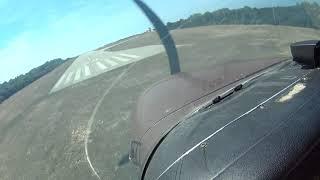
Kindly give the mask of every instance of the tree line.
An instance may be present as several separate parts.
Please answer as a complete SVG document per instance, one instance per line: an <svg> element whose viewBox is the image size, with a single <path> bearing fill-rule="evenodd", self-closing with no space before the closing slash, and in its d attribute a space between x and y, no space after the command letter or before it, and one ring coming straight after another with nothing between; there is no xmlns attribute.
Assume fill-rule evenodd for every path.
<svg viewBox="0 0 320 180"><path fill-rule="evenodd" d="M192 15L186 19L181 19L175 22L168 22L167 27L171 30L181 28L187 28L200 26L215 25L236 25L234 24L253 25L265 24L272 25L279 25L294 26L320 29L320 6L315 2L313 3L305 2L302 3L297 3L296 5L284 7L276 7L254 8L246 6L242 8L238 9L230 9L226 8L211 12L199 13Z"/></svg>
<svg viewBox="0 0 320 180"><path fill-rule="evenodd" d="M42 65L31 70L28 73L20 75L1 84L0 85L0 103L1 103L8 98L17 92L30 84L40 78L54 69L66 61L64 59L59 58L49 61L48 61Z"/></svg>

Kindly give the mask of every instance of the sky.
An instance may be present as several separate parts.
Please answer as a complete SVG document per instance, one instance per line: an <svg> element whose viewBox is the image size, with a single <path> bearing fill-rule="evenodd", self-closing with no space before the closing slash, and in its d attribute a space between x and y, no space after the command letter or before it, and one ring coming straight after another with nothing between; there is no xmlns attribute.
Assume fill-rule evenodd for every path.
<svg viewBox="0 0 320 180"><path fill-rule="evenodd" d="M8 0L0 0L0 27L1 31L0 36L0 83L25 73L49 60L56 58L64 58L73 57L85 52L95 49L106 44L131 35L143 32L151 25L140 11L135 5L132 0L58 0L50 1L30 0L26 1ZM239 8L244 6L259 7L281 6L294 5L298 0L214 0L144 0L165 22L177 20L181 18L185 18L194 13L209 11L213 11L222 8Z"/></svg>

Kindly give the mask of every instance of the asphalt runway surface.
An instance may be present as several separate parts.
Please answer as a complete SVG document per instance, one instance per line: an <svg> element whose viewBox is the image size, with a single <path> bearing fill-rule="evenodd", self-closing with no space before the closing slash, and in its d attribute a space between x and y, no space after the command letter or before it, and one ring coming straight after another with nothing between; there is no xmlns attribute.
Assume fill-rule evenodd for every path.
<svg viewBox="0 0 320 180"><path fill-rule="evenodd" d="M1 104L0 105L0 179L115 179L136 179L137 169L129 163L119 163L128 152L131 129L130 114L139 95L154 83L170 76L167 57L155 32L140 34L132 39L114 46L100 49L94 52L82 54L79 58L65 63L53 71L22 90ZM282 26L252 26L238 25L236 26L211 26L177 30L171 31L177 45L186 45L178 48L182 71L187 72L222 69L227 65L242 62L250 63L260 59L280 59L290 58L289 44L298 40L317 39L320 34L317 30ZM118 65L108 66L107 61L117 62ZM85 69L88 65L90 73ZM123 58L122 62L119 58Z"/></svg>

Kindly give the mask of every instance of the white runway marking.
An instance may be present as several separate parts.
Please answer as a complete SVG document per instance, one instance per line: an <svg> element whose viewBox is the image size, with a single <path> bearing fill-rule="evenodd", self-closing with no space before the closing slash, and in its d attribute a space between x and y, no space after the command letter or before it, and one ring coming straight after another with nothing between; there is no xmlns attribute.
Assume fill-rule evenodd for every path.
<svg viewBox="0 0 320 180"><path fill-rule="evenodd" d="M123 54L125 53L119 55L121 55L122 56L136 59L139 58L140 58L140 56L128 54Z"/></svg>
<svg viewBox="0 0 320 180"><path fill-rule="evenodd" d="M164 52L165 50L162 45L150 45L146 46L117 51L106 51L107 48L105 49L94 51L90 51L79 55L76 59L65 72L65 76L61 76L61 77L57 82L55 86L51 89L50 93L58 91L71 85L91 78L99 75L107 71L113 70L122 66L128 65L130 63L146 59L147 58ZM72 70L73 74L71 78L72 80L68 79L67 83L64 83ZM80 73L78 69L82 69Z"/></svg>
<svg viewBox="0 0 320 180"><path fill-rule="evenodd" d="M76 74L74 80L77 81L80 79L81 73L81 68L78 68L77 72L76 70Z"/></svg>
<svg viewBox="0 0 320 180"><path fill-rule="evenodd" d="M105 62L111 66L115 66L119 65L119 64L115 62L108 59L104 59Z"/></svg>
<svg viewBox="0 0 320 180"><path fill-rule="evenodd" d="M66 75L64 73L58 81L56 85L55 86L55 87L59 87L62 82L64 79Z"/></svg>
<svg viewBox="0 0 320 180"><path fill-rule="evenodd" d="M97 63L96 61L96 65L102 70L106 69L107 67L105 65L98 61Z"/></svg>
<svg viewBox="0 0 320 180"><path fill-rule="evenodd" d="M102 179L100 177L93 166L89 156L88 149L88 142L91 131L92 125L94 121L95 116L98 111L98 110L106 96L108 95L111 90L122 78L135 64L136 63L133 63L126 69L116 78L105 92L96 105L92 113L88 122L86 135L85 140L85 152L86 158L88 162L91 169L95 175L98 179Z"/></svg>
<svg viewBox="0 0 320 180"><path fill-rule="evenodd" d="M90 76L91 74L89 67L87 65L83 66L85 67L85 76Z"/></svg>
<svg viewBox="0 0 320 180"><path fill-rule="evenodd" d="M117 60L118 60L122 62L127 62L132 60L129 59L120 57L114 56L110 57Z"/></svg>
<svg viewBox="0 0 320 180"><path fill-rule="evenodd" d="M68 84L69 83L74 72L70 72L67 77L64 84Z"/></svg>

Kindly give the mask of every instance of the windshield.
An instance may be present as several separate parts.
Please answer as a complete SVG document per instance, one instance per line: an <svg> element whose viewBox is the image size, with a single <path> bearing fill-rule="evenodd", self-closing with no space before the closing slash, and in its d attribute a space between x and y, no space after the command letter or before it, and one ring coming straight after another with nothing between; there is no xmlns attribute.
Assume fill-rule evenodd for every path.
<svg viewBox="0 0 320 180"><path fill-rule="evenodd" d="M139 97L154 84L174 76L170 72L168 57L156 30L133 1L56 1L52 2L36 1L20 2L2 0L0 4L1 11L0 66L0 179L139 179L143 167L129 161L131 142L134 137L144 138L144 134L151 125L147 122L145 127L140 127L132 121L132 115L136 108ZM291 58L290 44L298 41L320 39L320 1L310 1L284 0L278 1L262 0L220 1L216 0L162 1L145 0L144 2L159 16L169 30L177 49L181 70L185 76L210 72L214 74L213 79L215 85L209 90L214 90L227 84L252 74L247 68L248 66L257 71ZM167 115L175 110L156 106L151 108L163 110ZM136 135L135 129L143 130L143 133ZM177 109L184 104L177 101ZM154 114L154 118L161 118Z"/></svg>

